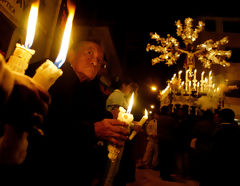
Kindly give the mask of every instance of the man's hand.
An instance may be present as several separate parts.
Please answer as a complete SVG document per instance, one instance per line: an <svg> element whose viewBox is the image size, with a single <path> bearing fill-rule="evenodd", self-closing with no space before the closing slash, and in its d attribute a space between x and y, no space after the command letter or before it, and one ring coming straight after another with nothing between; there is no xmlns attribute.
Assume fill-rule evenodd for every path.
<svg viewBox="0 0 240 186"><path fill-rule="evenodd" d="M117 120L115 119L104 119L104 120L94 123L95 133L98 138L102 140L106 140L113 144L118 146L122 146L125 140L126 141L128 138L129 131L128 128L128 124L125 123Z"/></svg>
<svg viewBox="0 0 240 186"><path fill-rule="evenodd" d="M37 126L42 123L43 119L43 117L47 114L49 103L50 105L50 97L49 93L36 83L30 77L16 73L15 74L15 78L14 87L11 95L9 98L7 105L7 115L6 122L16 125L24 125L23 128L30 128L34 126L34 125Z"/></svg>
<svg viewBox="0 0 240 186"><path fill-rule="evenodd" d="M133 121L133 124L132 129L138 133L138 132L142 132L145 130L143 130L141 125L137 124L140 122Z"/></svg>

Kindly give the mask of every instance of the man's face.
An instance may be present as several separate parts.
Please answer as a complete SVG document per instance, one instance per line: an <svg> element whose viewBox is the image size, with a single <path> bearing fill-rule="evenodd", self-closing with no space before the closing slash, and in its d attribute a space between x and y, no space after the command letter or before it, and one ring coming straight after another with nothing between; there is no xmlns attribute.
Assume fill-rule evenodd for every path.
<svg viewBox="0 0 240 186"><path fill-rule="evenodd" d="M73 69L78 77L80 81L91 80L93 80L96 76L100 70L103 63L103 52L99 45L93 42L84 42L76 49L76 54L75 52L74 56L70 62L72 65Z"/></svg>

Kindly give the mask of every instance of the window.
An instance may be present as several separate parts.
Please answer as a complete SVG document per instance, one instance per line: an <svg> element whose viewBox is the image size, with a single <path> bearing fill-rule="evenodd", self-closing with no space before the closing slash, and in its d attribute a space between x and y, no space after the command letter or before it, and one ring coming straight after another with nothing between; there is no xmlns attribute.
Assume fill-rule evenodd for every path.
<svg viewBox="0 0 240 186"><path fill-rule="evenodd" d="M226 50L231 50L232 52L232 54L230 58L226 60L232 63L240 63L240 48L226 48Z"/></svg>
<svg viewBox="0 0 240 186"><path fill-rule="evenodd" d="M214 20L207 20L203 21L205 22L205 31L211 32L215 32L216 30L216 21Z"/></svg>
<svg viewBox="0 0 240 186"><path fill-rule="evenodd" d="M240 33L240 21L223 21L223 32L229 32L236 33Z"/></svg>

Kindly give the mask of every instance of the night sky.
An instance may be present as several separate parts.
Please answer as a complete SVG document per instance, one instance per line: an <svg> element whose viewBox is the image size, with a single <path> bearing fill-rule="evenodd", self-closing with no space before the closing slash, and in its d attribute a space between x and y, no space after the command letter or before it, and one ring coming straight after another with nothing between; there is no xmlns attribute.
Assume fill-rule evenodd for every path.
<svg viewBox="0 0 240 186"><path fill-rule="evenodd" d="M75 16L85 22L84 24L100 26L104 25L109 27L113 38L114 43L125 73L133 77L141 86L139 94L147 103L156 102L156 96L150 91L149 86L152 84L156 84L160 89L164 89L166 85L166 81L175 73L183 67L183 59L180 58L178 64L169 67L163 63L152 66L151 64L151 60L155 53L146 52L146 44L151 41L149 34L151 32L158 32L162 37L166 37L168 33L177 39L175 21L180 20L183 22L185 18L189 17L210 16L233 17L240 17L240 9L236 0L235 2L227 1L227 3L210 1L183 1L179 2L168 0L163 1L157 0L138 1L134 0L123 1L106 0L104 1L94 0L89 1L79 0L77 2L77 11ZM146 103L142 103L142 105L146 105Z"/></svg>

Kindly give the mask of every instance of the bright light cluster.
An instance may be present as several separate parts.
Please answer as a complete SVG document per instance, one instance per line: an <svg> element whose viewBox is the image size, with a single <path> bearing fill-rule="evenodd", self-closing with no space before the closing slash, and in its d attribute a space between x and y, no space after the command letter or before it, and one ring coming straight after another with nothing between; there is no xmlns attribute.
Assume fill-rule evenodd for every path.
<svg viewBox="0 0 240 186"><path fill-rule="evenodd" d="M147 51L152 50L153 50L156 52L161 53L161 55L153 59L152 60L152 65L153 65L162 61L166 61L166 64L168 64L168 66L172 65L176 62L180 55L180 54L176 49L178 48L179 44L177 40L168 34L166 40L165 38L161 38L157 33L150 33L152 39L155 39L156 41L159 45L152 45L148 44L147 47Z"/></svg>
<svg viewBox="0 0 240 186"><path fill-rule="evenodd" d="M231 56L231 51L227 51L221 50L219 48L224 45L228 43L228 39L229 38L225 37L220 40L216 42L215 42L211 39L204 42L204 43L197 46L197 49L201 50L202 52L199 53L198 58L203 64L205 68L210 68L211 64L219 64L225 67L225 66L229 67L230 65L231 64L224 59L226 58L230 58Z"/></svg>
<svg viewBox="0 0 240 186"><path fill-rule="evenodd" d="M182 38L186 48L180 48L178 40L168 34L166 39L161 37L156 33L150 33L151 39L155 40L157 44L156 45L147 43L146 51L154 51L161 54L159 56L152 59L152 65L155 65L156 63L163 62L169 66L175 64L179 58L182 53L187 54L187 64L184 65L186 69L190 68L190 72L195 66L195 58L202 62L205 68L210 68L212 64L218 64L227 67L231 65L225 59L231 57L231 51L227 51L223 50L224 45L228 43L228 39L229 38L225 37L220 40L215 42L211 39L207 40L202 44L195 46L194 43L197 39L199 34L204 28L205 24L201 21L199 21L195 29L193 29L193 18L186 18L184 27L180 20L176 21L177 31L177 35Z"/></svg>
<svg viewBox="0 0 240 186"><path fill-rule="evenodd" d="M176 21L177 31L177 35L181 37L185 44L185 45L192 44L198 37L198 33L200 33L203 29L205 25L204 22L200 21L199 21L197 26L194 31L192 28L194 26L192 25L193 19L191 18L186 18L185 21L185 25L183 29L183 27L180 21L181 20Z"/></svg>

